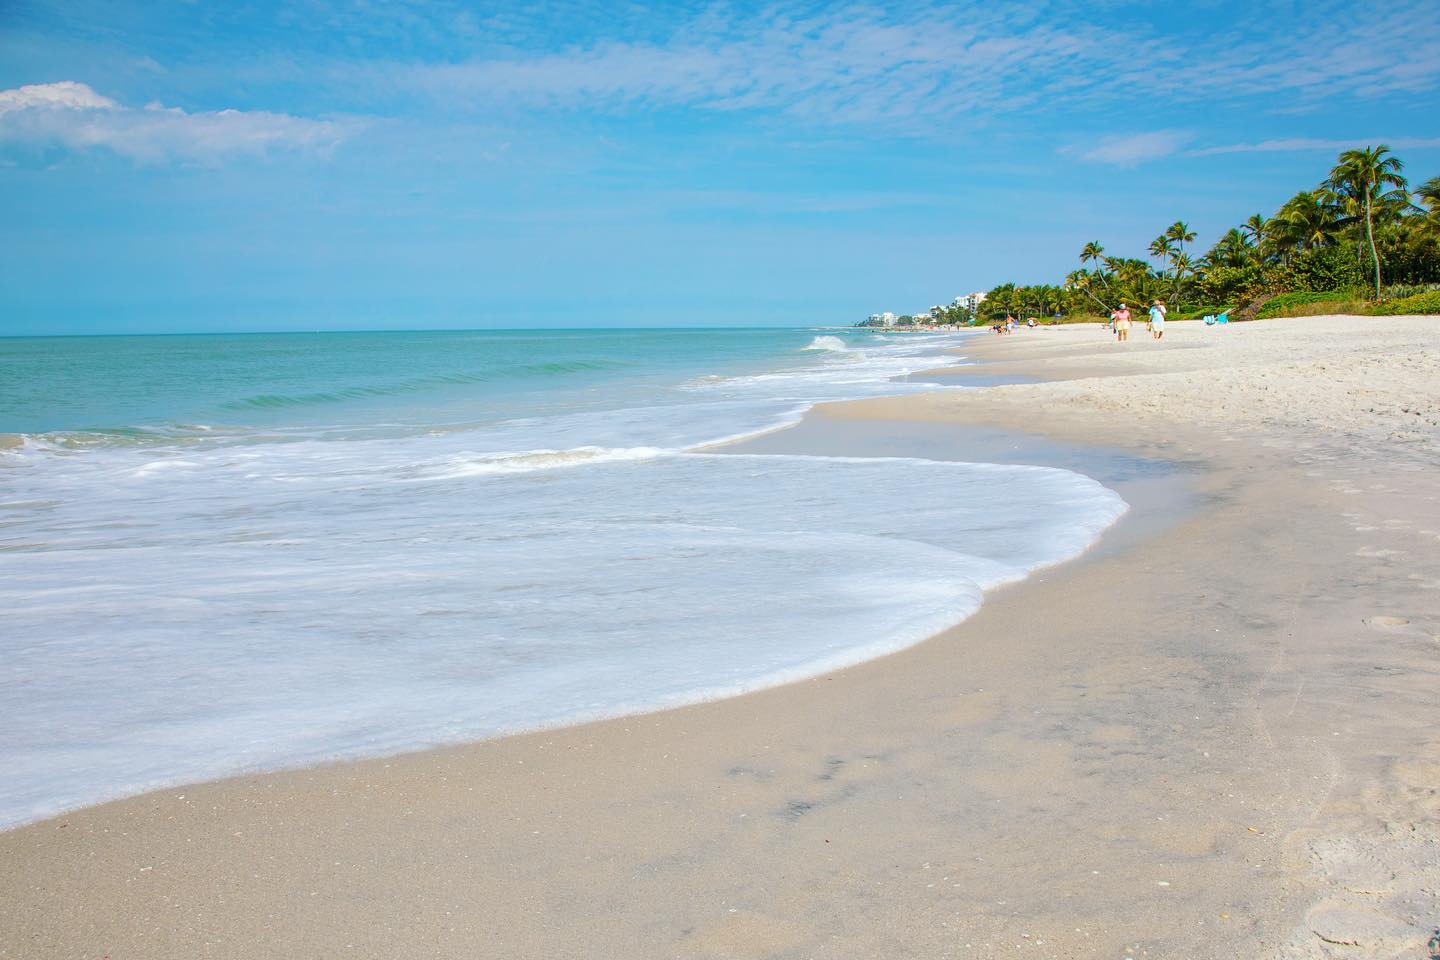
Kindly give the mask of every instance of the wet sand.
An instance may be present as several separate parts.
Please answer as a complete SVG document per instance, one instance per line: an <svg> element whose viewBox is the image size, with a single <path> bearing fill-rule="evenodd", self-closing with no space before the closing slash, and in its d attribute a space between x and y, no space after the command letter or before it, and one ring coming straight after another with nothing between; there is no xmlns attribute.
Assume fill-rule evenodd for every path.
<svg viewBox="0 0 1440 960"><path fill-rule="evenodd" d="M159 791L0 834L0 957L1009 957L1423 957L1440 908L1440 738L1435 723L1440 655L1440 498L1433 431L1404 419L1434 416L1438 378L1390 411L1384 404L1432 367L1439 320L1398 325L1390 363L1336 323L1328 348L1287 373L1250 344L1269 330L1216 340L1200 325L1173 324L1162 346L1137 338L1122 348L1091 327L976 339L985 376L1083 377L822 407L797 428L755 439L744 449L1068 462L1122 489L1133 511L1090 555L994 593L968 622L910 650L815 680L683 709L384 759ZM1290 403L1284 412L1211 413L1267 379ZM1310 368L1336 362L1368 371L1370 395L1355 401Z"/></svg>

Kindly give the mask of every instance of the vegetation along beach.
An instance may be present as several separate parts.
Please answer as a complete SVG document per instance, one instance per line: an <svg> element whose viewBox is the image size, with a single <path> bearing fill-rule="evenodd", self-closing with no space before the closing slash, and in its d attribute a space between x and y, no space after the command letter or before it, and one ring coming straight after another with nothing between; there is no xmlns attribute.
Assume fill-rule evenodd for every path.
<svg viewBox="0 0 1440 960"><path fill-rule="evenodd" d="M918 327L994 322L1008 316L1037 317L1046 322L1090 322L1107 318L1120 304L1147 305L1161 299L1171 306L1171 319L1197 319L1233 314L1236 320L1335 313L1385 316L1440 313L1440 274L1435 247L1440 243L1440 175L1432 176L1410 191L1403 160L1384 144L1344 150L1324 182L1295 194L1268 217L1258 212L1222 234L1202 256L1194 255L1195 230L1182 219L1173 223L1148 244L1145 257L1110 255L1100 241L1087 242L1079 252L1079 265L1058 284L1017 285L1011 281L941 306L894 318L887 324L877 316L856 325Z"/></svg>
<svg viewBox="0 0 1440 960"><path fill-rule="evenodd" d="M0 3L0 892L0 960L558 960L1440 960L1440 20L1423 0L1357 12L1345 4L1063 7L983 4L629 3L161 4Z"/></svg>

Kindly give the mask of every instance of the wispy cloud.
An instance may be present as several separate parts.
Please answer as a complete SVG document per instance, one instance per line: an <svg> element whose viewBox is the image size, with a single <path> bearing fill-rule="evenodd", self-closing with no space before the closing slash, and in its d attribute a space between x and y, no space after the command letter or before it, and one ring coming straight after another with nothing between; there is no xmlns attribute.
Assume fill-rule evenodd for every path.
<svg viewBox="0 0 1440 960"><path fill-rule="evenodd" d="M464 3L398 1L377 6L314 1L292 5L257 38L241 28L256 18L249 6L197 5L179 13L197 35L223 38L205 48L212 59L168 58L171 89L241 89L261 103L270 94L317 109L456 122L533 123L554 112L623 117L645 112L686 111L724 119L775 118L808 130L844 127L957 140L982 129L1040 127L1103 132L1168 125L1208 126L1195 107L1218 111L1262 105L1269 114L1352 109L1356 99L1440 90L1440 27L1433 19L1433 0L1395 0L1356 23L1342 0L1311 0L1301 8L1240 5L1204 24L1179 13L1151 22L1007 0L920 0L902 5L822 4L807 0L765 0L761 3L609 4L596 0L557 0L540 8L512 5L485 18Z"/></svg>
<svg viewBox="0 0 1440 960"><path fill-rule="evenodd" d="M1229 20L1227 33L1143 35L1118 17L1105 24L1055 13L1040 16L1024 5L998 0L994 3L920 4L899 12L881 12L872 7L775 7L743 14L720 6L644 39L597 35L540 51L527 47L492 47L483 54L387 67L386 80L396 90L422 93L446 109L564 109L610 111L677 108L774 113L814 123L921 127L945 119L981 119L1059 111L1078 104L1108 110L1139 95L1152 104L1209 103L1264 96L1278 101L1273 109L1307 109L1338 96L1369 97L1398 92L1422 92L1440 86L1440 29L1423 15L1425 3L1401 0L1361 25L1343 28L1335 0L1317 0L1315 14L1296 19L1259 11Z"/></svg>
<svg viewBox="0 0 1440 960"><path fill-rule="evenodd" d="M1327 101L1343 95L1371 99L1393 94L1422 93L1440 85L1440 20L1436 19L1432 0L1399 0L1359 18L1352 16L1354 7L1341 0L1319 0L1307 5L1303 15L1284 14L1263 33L1243 31L1243 24L1230 24L1230 33L1218 33L1213 37L1214 55L1199 72L1186 79L1199 90L1229 90L1271 98L1276 111L1335 106Z"/></svg>
<svg viewBox="0 0 1440 960"><path fill-rule="evenodd" d="M1253 143L1241 143L1212 146L1188 151L1188 155L1197 157L1226 154L1278 152L1333 152L1380 144L1386 144L1395 149L1415 149L1440 148L1440 137L1423 138L1401 137L1367 137L1345 139L1297 138L1272 139Z"/></svg>
<svg viewBox="0 0 1440 960"><path fill-rule="evenodd" d="M72 150L105 149L137 161L154 162L171 159L207 163L235 154L260 155L272 150L326 151L348 134L350 123L304 118L281 113L227 109L195 113L153 102L141 108L127 107L74 80L55 83L31 85L0 91L0 141L44 147L60 146Z"/></svg>
<svg viewBox="0 0 1440 960"><path fill-rule="evenodd" d="M1143 162L1164 158L1175 153L1193 137L1189 132L1176 130L1162 130L1124 135L1111 135L1100 138L1086 149L1076 145L1062 149L1062 153L1076 154L1084 160L1124 167L1133 167Z"/></svg>
<svg viewBox="0 0 1440 960"><path fill-rule="evenodd" d="M999 7L954 18L938 8L903 21L856 8L795 17L779 14L730 21L713 12L659 40L605 40L536 55L519 49L457 63L408 65L393 72L397 85L453 108L545 108L613 111L682 108L722 112L767 112L823 124L882 123L891 125L1020 109L1048 98L1084 98L1102 77L1113 83L1116 67L1099 70L1114 35L1097 27L1052 24Z"/></svg>

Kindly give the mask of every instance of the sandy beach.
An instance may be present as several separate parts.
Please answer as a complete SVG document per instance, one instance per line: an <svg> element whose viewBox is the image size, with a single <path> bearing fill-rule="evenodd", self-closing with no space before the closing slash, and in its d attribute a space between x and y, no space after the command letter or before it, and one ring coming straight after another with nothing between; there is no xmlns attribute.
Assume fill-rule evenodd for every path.
<svg viewBox="0 0 1440 960"><path fill-rule="evenodd" d="M752 440L735 449L1067 463L1117 487L1133 509L1087 556L993 593L971 619L921 645L841 672L724 701L458 747L157 791L0 833L0 958L419 957L562 958L1431 957L1440 916L1440 737L1435 726L1440 637L1440 317L1317 317L1214 328L1173 322L1159 343L1138 327L1125 345L1090 325L978 335L966 351L987 381L1037 380L819 407L800 426Z"/></svg>

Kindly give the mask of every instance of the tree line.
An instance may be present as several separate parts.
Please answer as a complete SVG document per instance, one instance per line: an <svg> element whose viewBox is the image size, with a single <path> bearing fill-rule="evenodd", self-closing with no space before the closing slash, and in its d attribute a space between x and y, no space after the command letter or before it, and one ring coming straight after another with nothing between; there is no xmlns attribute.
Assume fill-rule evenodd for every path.
<svg viewBox="0 0 1440 960"><path fill-rule="evenodd" d="M1134 306L1164 299L1173 318L1260 301L1268 295L1303 291L1336 292L1336 299L1382 299L1419 293L1440 303L1440 175L1411 190L1402 161L1383 144L1341 152L1327 179L1312 189L1299 191L1268 218L1258 213L1226 232L1207 252L1197 257L1191 247L1197 235L1184 221L1176 221L1149 244L1147 258L1110 256L1097 240L1086 244L1079 254L1080 266L1057 285L1001 285L989 291L974 321L993 320L1008 314L1046 316L1106 316L1122 302Z"/></svg>

